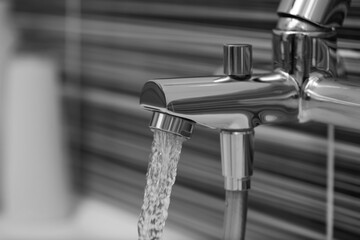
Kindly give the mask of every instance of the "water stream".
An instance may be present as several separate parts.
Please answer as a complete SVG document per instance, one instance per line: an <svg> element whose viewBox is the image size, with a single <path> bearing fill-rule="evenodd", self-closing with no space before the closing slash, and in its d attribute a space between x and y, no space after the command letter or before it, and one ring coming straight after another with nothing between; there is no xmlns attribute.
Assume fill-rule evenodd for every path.
<svg viewBox="0 0 360 240"><path fill-rule="evenodd" d="M328 133L327 156L327 191L326 214L326 240L331 240L333 239L334 231L334 192L335 170L335 134L334 125L329 124L328 127Z"/></svg>
<svg viewBox="0 0 360 240"><path fill-rule="evenodd" d="M147 173L147 181L144 196L144 200L138 223L138 232L139 240L160 240L162 236L168 214L168 209L170 202L170 198L172 187L175 181L178 161L180 157L181 149L185 138L169 133L157 130L154 130L154 139L152 145L152 152L150 156L150 160Z"/></svg>

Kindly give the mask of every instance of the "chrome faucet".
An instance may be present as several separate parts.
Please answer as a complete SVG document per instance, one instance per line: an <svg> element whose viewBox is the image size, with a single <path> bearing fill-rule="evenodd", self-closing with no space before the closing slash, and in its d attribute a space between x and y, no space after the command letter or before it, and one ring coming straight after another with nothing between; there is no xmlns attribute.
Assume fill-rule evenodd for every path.
<svg viewBox="0 0 360 240"><path fill-rule="evenodd" d="M223 171L225 178L225 190L246 190L250 188L250 176L252 172L252 142L253 128L262 124L295 121L298 115L299 88L293 78L288 74L282 71L278 71L265 75L251 75L251 46L242 44L224 45L224 71L226 75L222 76L164 79L150 81L145 84L141 96L140 105L155 112L151 122L150 127L172 132L190 138L194 123L220 130L222 155ZM238 144L246 145L246 150L239 150Z"/></svg>
<svg viewBox="0 0 360 240"><path fill-rule="evenodd" d="M253 130L256 126L266 124L276 124L284 122L302 122L315 121L360 129L360 84L344 80L338 79L337 45L336 28L342 25L350 4L350 0L282 0L278 9L279 20L273 32L273 54L274 70L267 74L252 74L252 50L249 44L228 44L224 46L224 76L162 79L148 81L143 88L139 103L145 108L154 112L149 128L172 132L190 139L195 123L220 130L222 171L227 195L242 194L240 200L246 203L247 192L250 188L250 178L252 174L253 152ZM230 227L232 221L225 216L231 215L231 206L225 209L224 239L244 239L246 211L243 210L241 227Z"/></svg>

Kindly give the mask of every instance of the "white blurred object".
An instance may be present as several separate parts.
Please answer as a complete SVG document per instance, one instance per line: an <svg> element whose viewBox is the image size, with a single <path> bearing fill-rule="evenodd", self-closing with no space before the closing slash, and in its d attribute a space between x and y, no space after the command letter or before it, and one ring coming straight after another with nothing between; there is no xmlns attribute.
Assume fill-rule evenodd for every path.
<svg viewBox="0 0 360 240"><path fill-rule="evenodd" d="M137 234L137 226L138 216L129 211L124 207L115 206L93 197L87 197L78 202L78 207L72 218L62 222L52 223L45 223L41 225L31 224L19 224L15 225L3 220L0 217L0 239L13 240L101 240L134 240L138 239ZM174 224L167 224L164 234L163 239L176 240L192 239L193 240L207 240L206 236L179 228Z"/></svg>
<svg viewBox="0 0 360 240"><path fill-rule="evenodd" d="M2 155L3 160L2 175L3 185L2 208L5 220L17 222L47 222L67 217L71 209L72 201L69 182L69 169L63 144L61 114L56 64L45 57L36 57L29 55L12 58L5 79L3 105L3 140Z"/></svg>
<svg viewBox="0 0 360 240"><path fill-rule="evenodd" d="M0 77L1 75L0 84L0 92L2 89L3 82L2 78L6 69L9 58L12 54L15 46L17 37L16 36L16 30L13 28L12 23L9 17L9 10L10 6L9 1L5 1L4 0L0 1L0 29L1 33L0 38L1 45L0 52Z"/></svg>
<svg viewBox="0 0 360 240"><path fill-rule="evenodd" d="M13 54L14 48L16 44L16 30L12 27L11 22L9 18L9 11L10 7L9 1L0 1L0 32L1 30L0 39L1 44L0 51L0 136L2 135L3 125L2 127L3 115L3 105L4 97L3 99L4 89L4 77L7 67L9 60ZM2 180L3 180L2 176L3 174L2 155L0 154L0 213L1 215L1 207L3 195L3 187ZM0 153L1 153L2 149L2 138L0 144Z"/></svg>

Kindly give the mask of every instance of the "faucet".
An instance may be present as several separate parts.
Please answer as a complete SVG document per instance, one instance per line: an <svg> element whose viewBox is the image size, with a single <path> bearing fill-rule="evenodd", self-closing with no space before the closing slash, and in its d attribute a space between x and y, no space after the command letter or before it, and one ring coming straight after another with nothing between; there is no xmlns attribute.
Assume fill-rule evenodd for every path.
<svg viewBox="0 0 360 240"><path fill-rule="evenodd" d="M251 186L250 181L253 170L253 146L254 128L259 125L292 122L304 123L310 121L314 121L360 129L360 84L349 80L340 79L337 69L339 65L337 58L337 43L336 28L342 25L350 4L350 0L282 0L278 8L278 23L273 32L273 71L266 74L252 74L252 47L248 44L224 44L224 75L197 77L162 79L149 80L143 87L140 98L140 103L144 108L154 112L150 124L150 128L169 132L190 138L196 123L220 131L222 171L226 193L226 202L223 239L244 239L245 233L247 193ZM239 214L234 214L235 209Z"/></svg>

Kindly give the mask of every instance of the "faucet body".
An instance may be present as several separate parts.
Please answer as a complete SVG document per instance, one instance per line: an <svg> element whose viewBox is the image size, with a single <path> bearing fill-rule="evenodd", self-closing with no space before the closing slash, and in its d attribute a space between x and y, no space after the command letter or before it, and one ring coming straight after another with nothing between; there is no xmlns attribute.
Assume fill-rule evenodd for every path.
<svg viewBox="0 0 360 240"><path fill-rule="evenodd" d="M336 27L341 26L346 15L350 0L282 0L278 9L279 20L276 27L273 31L273 72L261 75L252 75L251 64L251 46L230 44L224 47L224 75L199 77L160 79L150 80L144 85L140 99L140 103L145 109L185 120L190 124L194 123L225 132L251 132L256 126L264 124L275 124L285 122L302 122L316 121L360 129L360 93L360 84L338 79L337 68L337 42ZM221 148L222 152L230 148L222 143ZM246 188L238 187L234 188L245 190L251 186L245 183ZM225 186L231 181L225 175ZM222 142L230 142L223 139L226 134L221 134ZM244 174L241 181L250 177ZM237 155L222 153L222 156ZM188 132L185 136L189 138Z"/></svg>
<svg viewBox="0 0 360 240"><path fill-rule="evenodd" d="M217 76L186 78L163 79L151 80L144 85L140 100L140 104L147 109L154 111L158 111L182 118L192 120L198 124L217 129L226 130L240 130L251 129L261 124L295 121L298 115L298 94L299 90L292 77L282 71L278 71L267 75L257 75L240 80L230 76Z"/></svg>
<svg viewBox="0 0 360 240"><path fill-rule="evenodd" d="M225 189L229 191L245 191L250 189L250 178L252 174L253 150L253 127L264 124L275 124L285 122L302 122L315 121L360 129L360 84L344 80L340 80L338 75L337 42L336 27L341 26L345 17L350 4L350 0L282 0L278 9L279 20L276 27L273 31L273 62L274 70L270 73L262 75L251 74L251 54L245 45L227 45L224 49L224 76L216 76L182 78L158 79L149 81L144 85L140 99L140 104L145 108L155 112L154 116L170 116L176 127L167 127L163 130L190 137L191 133L180 126L178 118L186 122L186 126L197 124L220 130L223 175L225 179ZM153 120L150 127L161 129L160 125ZM236 235L244 235L239 231ZM179 129L174 131L168 129Z"/></svg>

